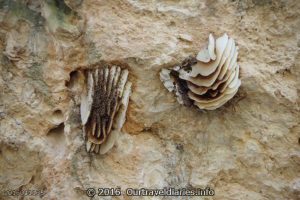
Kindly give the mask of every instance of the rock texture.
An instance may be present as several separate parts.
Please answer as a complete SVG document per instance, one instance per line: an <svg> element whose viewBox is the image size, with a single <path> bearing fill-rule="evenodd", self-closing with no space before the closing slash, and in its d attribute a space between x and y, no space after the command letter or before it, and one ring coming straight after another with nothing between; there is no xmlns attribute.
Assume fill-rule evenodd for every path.
<svg viewBox="0 0 300 200"><path fill-rule="evenodd" d="M165 187L202 187L209 186L215 190L215 196L202 199L300 199L300 97L300 58L299 54L300 38L300 3L292 0L249 0L205 1L183 0L154 1L117 0L113 1L97 0L67 0L63 1L45 0L1 0L0 5L0 183L0 190L17 189L42 189L46 191L41 199L89 199L84 191L89 187L134 187L160 188ZM205 47L208 34L220 35L226 33L234 38L239 48L240 79L243 83L235 97L220 109L206 112L188 108L178 104L172 94L167 91L159 79L160 69L173 67L190 55L195 56L199 49ZM80 117L80 96L83 85L79 70L88 69L100 61L121 63L129 67L129 80L133 83L126 122L114 147L105 155L88 154L85 149ZM122 196L101 199L141 199ZM19 199L20 197L8 197L1 194L0 199ZM160 197L153 198L146 197L142 199L164 199Z"/></svg>

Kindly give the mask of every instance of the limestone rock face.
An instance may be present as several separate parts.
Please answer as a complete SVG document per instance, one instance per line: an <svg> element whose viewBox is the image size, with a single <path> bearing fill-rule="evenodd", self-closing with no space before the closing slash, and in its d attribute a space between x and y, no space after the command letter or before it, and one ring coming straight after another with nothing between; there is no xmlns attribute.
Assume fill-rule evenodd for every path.
<svg viewBox="0 0 300 200"><path fill-rule="evenodd" d="M263 0L214 1L174 0L166 1L156 0L150 1L118 0L114 1L94 0L55 1L51 0L3 0L0 4L0 191L0 199L19 199L23 197L7 196L2 191L27 189L44 191L36 199L87 199L86 188L112 187L131 188L155 188L172 187L203 188L207 186L215 190L215 195L206 199L300 199L300 189L300 134L300 97L300 61L299 50L300 6L297 1ZM226 33L238 43L241 86L234 97L216 110L204 111L179 105L172 93L168 92L160 80L160 72L175 66L186 58L196 57L199 50L207 47L207 37L210 33L216 37ZM125 66L130 74L128 80L132 83L131 94L124 124L113 147L105 155L87 154L80 112L81 96L85 90L85 77L82 71L95 70L95 63L110 63L117 66ZM134 197L120 196L94 199L164 199L161 197ZM197 58L207 62L206 53Z"/></svg>

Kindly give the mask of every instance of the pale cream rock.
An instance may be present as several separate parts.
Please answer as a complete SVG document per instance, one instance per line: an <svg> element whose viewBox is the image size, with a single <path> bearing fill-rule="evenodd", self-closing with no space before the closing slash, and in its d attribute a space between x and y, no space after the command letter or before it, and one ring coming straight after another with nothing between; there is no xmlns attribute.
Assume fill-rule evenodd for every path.
<svg viewBox="0 0 300 200"><path fill-rule="evenodd" d="M184 41L191 42L193 41L193 39L191 35L187 34L180 34L179 33L178 38Z"/></svg>
<svg viewBox="0 0 300 200"><path fill-rule="evenodd" d="M292 0L280 1L199 1L191 0L163 1L159 0L81 1L66 1L67 5L81 17L85 25L64 19L63 24L70 23L71 27L67 32L63 32L67 26L55 29L51 24L53 12L47 15L41 5L46 1L5 1L10 3L27 2L18 6L0 8L0 47L2 54L0 64L0 190L19 189L42 189L46 191L45 195L35 199L61 199L88 200L85 190L90 187L104 187L139 188L148 186L163 187L210 186L216 193L213 199L218 200L242 199L247 200L259 199L263 200L274 199L278 200L299 199L300 184L299 121L299 92L300 84L299 30L300 3ZM220 36L225 32L234 39L239 48L237 57L242 85L231 102L216 110L205 112L181 106L160 81L159 73L161 69L173 67L190 55L196 56L200 48L207 44L209 35ZM80 98L84 84L80 76L74 76L75 71L80 71L101 60L108 61L116 60L129 65L129 79L132 85L125 123L112 149L103 155L90 155L86 153L80 114ZM65 128L56 134L48 134L60 121ZM193 41L189 42L178 39L178 33L191 35ZM222 72L223 78L219 75L218 80L226 81L231 74ZM57 120L51 121L57 109L62 111L63 117L58 113ZM17 197L0 196L0 199L13 200ZM225 61L224 65L235 68L233 64ZM143 199L163 199L160 197L146 197ZM136 130L132 128L131 124L138 124ZM39 105L32 103L39 99ZM216 87L219 82L211 86Z"/></svg>

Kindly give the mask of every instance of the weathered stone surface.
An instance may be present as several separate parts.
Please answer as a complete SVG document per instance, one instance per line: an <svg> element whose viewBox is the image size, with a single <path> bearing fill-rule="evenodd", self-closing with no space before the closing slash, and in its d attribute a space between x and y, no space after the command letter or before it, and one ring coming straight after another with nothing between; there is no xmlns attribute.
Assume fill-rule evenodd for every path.
<svg viewBox="0 0 300 200"><path fill-rule="evenodd" d="M96 0L55 2L62 1L47 0L39 1L5 0L0 3L0 182L0 189L42 189L46 191L42 199L89 199L84 192L88 187L161 188L166 186L179 187L210 187L215 189L215 196L210 199L300 199L300 194L300 111L300 60L299 51L300 5L297 1L263 0L209 1L178 0L162 1L136 1L130 0L102 1ZM208 33L220 36L225 32L234 38L239 48L239 60L242 84L236 96L219 110L204 112L179 105L174 96L165 89L159 79L159 70L174 66L206 45ZM110 152L105 155L89 155L85 150L79 110L82 80L79 71L101 61L116 61L127 65L130 72L129 80L133 83L132 91L123 132ZM140 199L125 197L113 198L109 197L105 199ZM1 193L0 199L15 199L15 197L4 197Z"/></svg>

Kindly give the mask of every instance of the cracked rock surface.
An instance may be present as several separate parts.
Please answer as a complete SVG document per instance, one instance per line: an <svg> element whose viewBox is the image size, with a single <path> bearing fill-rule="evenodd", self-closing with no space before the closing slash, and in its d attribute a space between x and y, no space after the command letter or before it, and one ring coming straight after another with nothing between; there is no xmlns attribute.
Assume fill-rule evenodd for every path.
<svg viewBox="0 0 300 200"><path fill-rule="evenodd" d="M46 193L34 199L88 199L85 190L90 187L144 188L183 187L196 188L209 186L215 190L215 196L202 199L283 199L300 199L300 65L299 49L300 45L300 3L292 0L229 0L225 1L159 0L148 1L120 0L109 1L101 0L67 0L63 1L47 0L34 1L30 0L2 0L0 6L0 190L39 189ZM203 111L179 105L173 95L167 91L159 79L159 72L164 68L171 68L190 56L195 56L199 50L206 46L207 36L211 33L216 36L226 33L234 38L239 48L240 77L242 84L234 98L216 111ZM100 61L121 63L128 67L132 89L125 123L114 147L105 155L88 154L85 149L80 117L80 98L83 82L78 71L90 68ZM133 197L120 196L101 199L183 199L179 197ZM0 199L10 200L19 198L0 194Z"/></svg>

